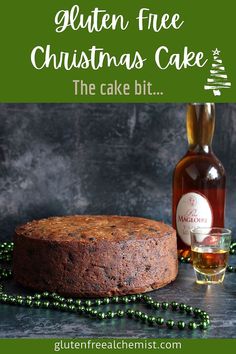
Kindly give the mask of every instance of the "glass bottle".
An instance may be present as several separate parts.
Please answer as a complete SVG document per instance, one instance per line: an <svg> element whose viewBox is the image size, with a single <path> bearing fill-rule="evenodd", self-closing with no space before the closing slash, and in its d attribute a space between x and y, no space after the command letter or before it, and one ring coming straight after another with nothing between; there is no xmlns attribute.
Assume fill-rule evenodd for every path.
<svg viewBox="0 0 236 354"><path fill-rule="evenodd" d="M225 195L225 190L226 180L224 167L212 151L212 141L214 133L215 123L215 105L211 103L207 103L201 104L196 103L187 105L187 136L189 145L187 153L176 165L173 175L173 203L172 208L173 226L177 231L178 248L180 256L190 256L190 230L196 227L224 227Z"/></svg>

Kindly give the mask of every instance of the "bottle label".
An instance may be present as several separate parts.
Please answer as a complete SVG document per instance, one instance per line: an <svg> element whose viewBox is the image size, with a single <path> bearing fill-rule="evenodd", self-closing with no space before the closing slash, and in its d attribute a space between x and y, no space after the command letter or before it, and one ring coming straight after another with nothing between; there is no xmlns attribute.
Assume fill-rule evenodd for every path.
<svg viewBox="0 0 236 354"><path fill-rule="evenodd" d="M191 193L184 194L181 198L178 204L176 214L176 222L177 230L178 234L183 242L188 245L192 244L191 243L190 238L190 230L197 227L212 227L213 217L212 209L206 197L198 193L194 192L189 192Z"/></svg>

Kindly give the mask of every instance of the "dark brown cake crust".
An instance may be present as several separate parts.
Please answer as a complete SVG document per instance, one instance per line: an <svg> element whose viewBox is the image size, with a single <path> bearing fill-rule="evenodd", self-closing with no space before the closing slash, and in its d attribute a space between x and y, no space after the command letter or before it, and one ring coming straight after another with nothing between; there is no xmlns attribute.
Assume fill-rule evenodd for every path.
<svg viewBox="0 0 236 354"><path fill-rule="evenodd" d="M24 286L42 291L47 290L70 296L87 297L98 297L138 293L150 291L164 286L176 278L178 269L176 239L176 234L173 228L163 223L142 218L114 216L81 216L56 217L30 222L16 229L14 240L15 244L14 250L13 269L15 279Z"/></svg>

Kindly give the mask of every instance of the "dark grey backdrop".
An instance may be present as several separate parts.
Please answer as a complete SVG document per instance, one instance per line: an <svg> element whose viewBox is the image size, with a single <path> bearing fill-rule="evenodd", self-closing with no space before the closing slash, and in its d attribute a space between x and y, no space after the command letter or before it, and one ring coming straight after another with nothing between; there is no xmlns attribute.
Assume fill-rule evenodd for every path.
<svg viewBox="0 0 236 354"><path fill-rule="evenodd" d="M32 219L56 215L80 213L103 214L117 214L143 216L171 222L171 179L174 166L185 152L187 147L185 127L185 104L0 104L0 239L10 239L16 225ZM224 165L227 173L228 189L226 225L236 229L236 178L235 174L236 136L236 104L217 104L217 122L213 149Z"/></svg>

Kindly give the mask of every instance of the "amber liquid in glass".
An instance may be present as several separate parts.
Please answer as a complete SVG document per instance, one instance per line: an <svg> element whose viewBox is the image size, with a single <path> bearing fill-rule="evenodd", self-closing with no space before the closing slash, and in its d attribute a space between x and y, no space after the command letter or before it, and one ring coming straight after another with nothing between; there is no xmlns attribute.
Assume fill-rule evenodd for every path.
<svg viewBox="0 0 236 354"><path fill-rule="evenodd" d="M227 265L229 256L229 252L225 250L209 248L210 247L197 247L193 249L192 250L192 257L193 267L199 272L203 274L210 275L218 274L225 270Z"/></svg>
<svg viewBox="0 0 236 354"><path fill-rule="evenodd" d="M189 148L186 154L178 163L175 168L173 175L172 224L177 231L178 250L180 255L186 256L190 256L190 228L197 227L224 227L225 193L225 187L226 181L224 168L221 163L213 153L211 145L213 137L215 124L215 109L214 104L189 104L187 112L187 135L189 144ZM185 200L181 199L185 195ZM204 216L207 216L205 221Z"/></svg>

